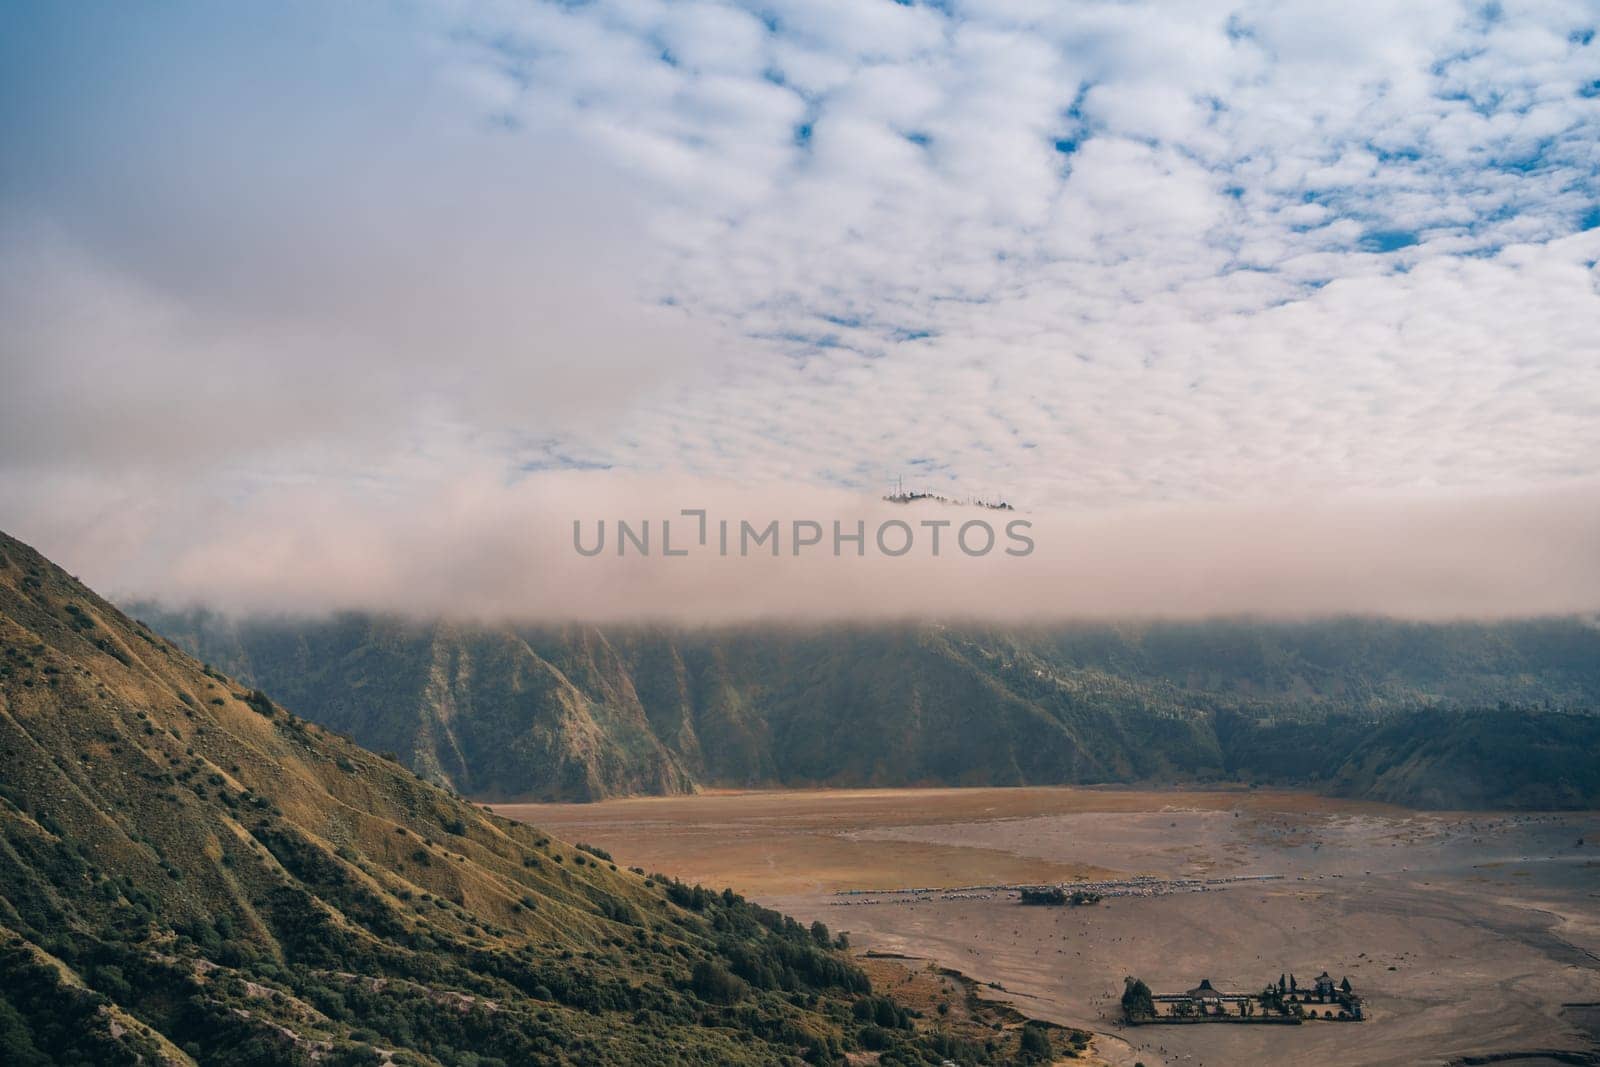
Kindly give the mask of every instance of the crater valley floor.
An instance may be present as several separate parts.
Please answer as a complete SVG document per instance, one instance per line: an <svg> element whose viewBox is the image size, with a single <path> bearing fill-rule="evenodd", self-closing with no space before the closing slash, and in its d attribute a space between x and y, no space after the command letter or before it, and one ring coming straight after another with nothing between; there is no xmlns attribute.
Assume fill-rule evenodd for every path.
<svg viewBox="0 0 1600 1067"><path fill-rule="evenodd" d="M1429 813L1290 792L1028 788L731 792L570 805L498 805L496 811L607 849L621 861L717 887L730 885L765 904L848 933L857 952L895 952L959 969L1029 1014L1098 1031L1097 1049L1111 1064L1444 1064L1471 1054L1595 1051L1600 1030L1600 813ZM1158 991L1183 991L1207 976L1219 987L1254 990L1287 971L1307 982L1321 970L1349 978L1366 1000L1369 1022L1278 1027L1209 1026L1122 1028L1116 1010L1124 975L1139 975ZM1138 878L1215 880L1273 876L1185 891L1119 896L1085 907L1025 907L998 885Z"/></svg>

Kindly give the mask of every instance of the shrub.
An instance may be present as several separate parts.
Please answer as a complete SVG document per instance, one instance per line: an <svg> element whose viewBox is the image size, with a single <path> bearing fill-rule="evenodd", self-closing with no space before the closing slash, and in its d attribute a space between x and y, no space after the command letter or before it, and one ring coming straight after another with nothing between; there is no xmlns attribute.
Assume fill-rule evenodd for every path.
<svg viewBox="0 0 1600 1067"><path fill-rule="evenodd" d="M887 1029L874 1025L870 1025L861 1029L857 1035L857 1042L865 1049L872 1051L880 1051L888 1049L893 1044L893 1036Z"/></svg>
<svg viewBox="0 0 1600 1067"><path fill-rule="evenodd" d="M1030 1021L1022 1028L1019 1051L1019 1055L1025 1061L1052 1062L1054 1055L1050 1039L1044 1027Z"/></svg>
<svg viewBox="0 0 1600 1067"><path fill-rule="evenodd" d="M745 983L715 961L703 960L695 964L691 977L691 987L698 999L715 1004L731 1004L742 998L747 988Z"/></svg>

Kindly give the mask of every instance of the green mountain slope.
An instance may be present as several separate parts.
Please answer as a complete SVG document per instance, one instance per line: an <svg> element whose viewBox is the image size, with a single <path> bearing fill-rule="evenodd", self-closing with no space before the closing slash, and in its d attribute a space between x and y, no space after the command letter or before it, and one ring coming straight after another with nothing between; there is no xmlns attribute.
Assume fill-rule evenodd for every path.
<svg viewBox="0 0 1600 1067"><path fill-rule="evenodd" d="M299 712L398 755L418 771L474 796L590 799L618 793L682 791L693 786L995 784L1244 780L1300 785L1430 806L1594 806L1600 803L1600 719L1586 711L1600 706L1600 627L1581 619L1438 626L1359 618L1290 624L1242 621L1054 627L845 626L720 628L458 626L353 614L326 620L232 620L202 611L171 613L144 604L139 611L195 654L266 687ZM1477 755L1486 745L1506 757L1488 764Z"/></svg>
<svg viewBox="0 0 1600 1067"><path fill-rule="evenodd" d="M491 815L201 665L94 595L26 546L0 534L0 1061L9 1064L761 1064L837 1061L861 1036L858 1001L875 1010L864 975L814 931L737 898L619 868L608 859ZM554 725L588 712L567 686L512 642L474 645L473 656L497 686L538 695ZM495 722L495 695L454 688L461 665L431 658L437 648L394 638L413 697L463 700L452 709L480 729ZM870 1036L909 1062L1004 1060L1005 1046L951 1046L937 1035L903 1027ZM412 721L456 729L452 715L432 705ZM390 656L364 640L359 651L373 669ZM621 728L615 711L590 721L601 731Z"/></svg>

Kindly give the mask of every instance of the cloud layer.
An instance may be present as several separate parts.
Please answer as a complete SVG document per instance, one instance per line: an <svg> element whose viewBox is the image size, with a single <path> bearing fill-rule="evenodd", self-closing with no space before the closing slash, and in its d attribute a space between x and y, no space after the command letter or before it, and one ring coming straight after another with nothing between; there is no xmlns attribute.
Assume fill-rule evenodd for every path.
<svg viewBox="0 0 1600 1067"><path fill-rule="evenodd" d="M101 540L93 552L121 594L244 611L302 614L358 606L410 614L524 619L667 620L978 618L996 620L1257 614L1275 616L1369 613L1428 619L1589 613L1600 600L1600 492L1588 489L1488 495L1387 495L1024 513L930 504L896 505L836 490L806 489L760 492L723 482L551 471L509 487L487 473L464 477L456 470L449 479L415 486L403 496L286 487L259 494L242 510L212 517L201 535L175 528L165 512L136 538ZM138 554L151 543L181 546L160 557ZM686 508L706 511L706 542L699 541L699 516L684 516ZM620 538L619 519L634 537Z"/></svg>
<svg viewBox="0 0 1600 1067"><path fill-rule="evenodd" d="M310 543L366 582L284 567L319 588L388 602L451 549L403 528L451 511L452 487L510 502L517 531L566 520L544 477L586 471L583 493L673 493L685 482L742 486L746 510L815 493L876 491L897 475L917 489L1009 497L1039 514L1116 524L1164 507L1163 527L1199 529L1277 498L1396 517L1448 498L1527 508L1571 533L1600 473L1600 21L1590 3L1080 3L779 0L764 3L483 1L358 10L292 3L244 16L193 3L146 14L38 9L4 15L0 188L0 523L124 587L249 597L218 565L237 543L270 560ZM1458 603L1442 593L1351 600L1288 580L1256 585L1273 609L1518 610L1567 602L1532 575L1518 596L1509 540L1485 537L1511 557L1471 561L1501 577ZM530 610L588 610L595 594L556 580L522 594ZM355 530L386 553L334 552L323 531ZM1159 605L1127 568L1113 566L1139 612ZM1165 576L1174 611L1191 610L1176 575ZM477 511L463 517L463 544L484 537ZM1199 599L1222 611L1250 607L1232 595ZM800 607L814 602L802 581L782 589ZM1389 557L1370 545L1349 566Z"/></svg>
<svg viewBox="0 0 1600 1067"><path fill-rule="evenodd" d="M674 256L662 296L788 357L751 359L728 381L694 382L610 451L631 466L666 455L698 471L740 478L754 470L872 487L896 470L935 485L998 485L1042 503L1236 495L1259 489L1517 483L1593 472L1600 384L1589 338L1600 324L1594 260L1600 253L1600 53L1593 9L1581 4L1236 4L660 4L629 0L581 5L511 5L465 20L458 44L495 88L490 105L510 123L558 121L655 186L652 238Z"/></svg>

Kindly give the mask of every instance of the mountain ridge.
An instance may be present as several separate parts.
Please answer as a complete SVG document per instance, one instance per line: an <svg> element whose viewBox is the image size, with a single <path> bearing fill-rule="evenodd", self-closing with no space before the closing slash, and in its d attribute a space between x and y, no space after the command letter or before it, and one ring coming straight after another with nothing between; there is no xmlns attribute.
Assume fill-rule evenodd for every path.
<svg viewBox="0 0 1600 1067"><path fill-rule="evenodd" d="M27 546L0 533L0 1062L23 1065L217 1064L226 1067L563 1064L835 1064L864 1041L903 1063L1008 1061L1016 1033L974 1041L923 1028L871 985L820 924L809 929L740 897L621 867L601 850L569 844L481 809L200 663L100 598ZM863 1029L861 1007L888 1022Z"/></svg>
<svg viewBox="0 0 1600 1067"><path fill-rule="evenodd" d="M1348 618L1283 624L1258 620L1007 627L929 623L714 627L469 624L347 613L323 620L235 620L206 611L168 612L148 604L135 607L191 651L270 688L290 705L472 795L486 798L591 800L615 795L683 792L702 787L864 786L1260 782L1436 807L1600 806L1600 782L1580 761L1600 744L1600 627L1583 618L1443 624ZM458 666L447 695L407 684L416 646L426 643ZM1498 746L1523 754L1523 766L1488 767L1481 754ZM543 689L516 680L548 676Z"/></svg>

